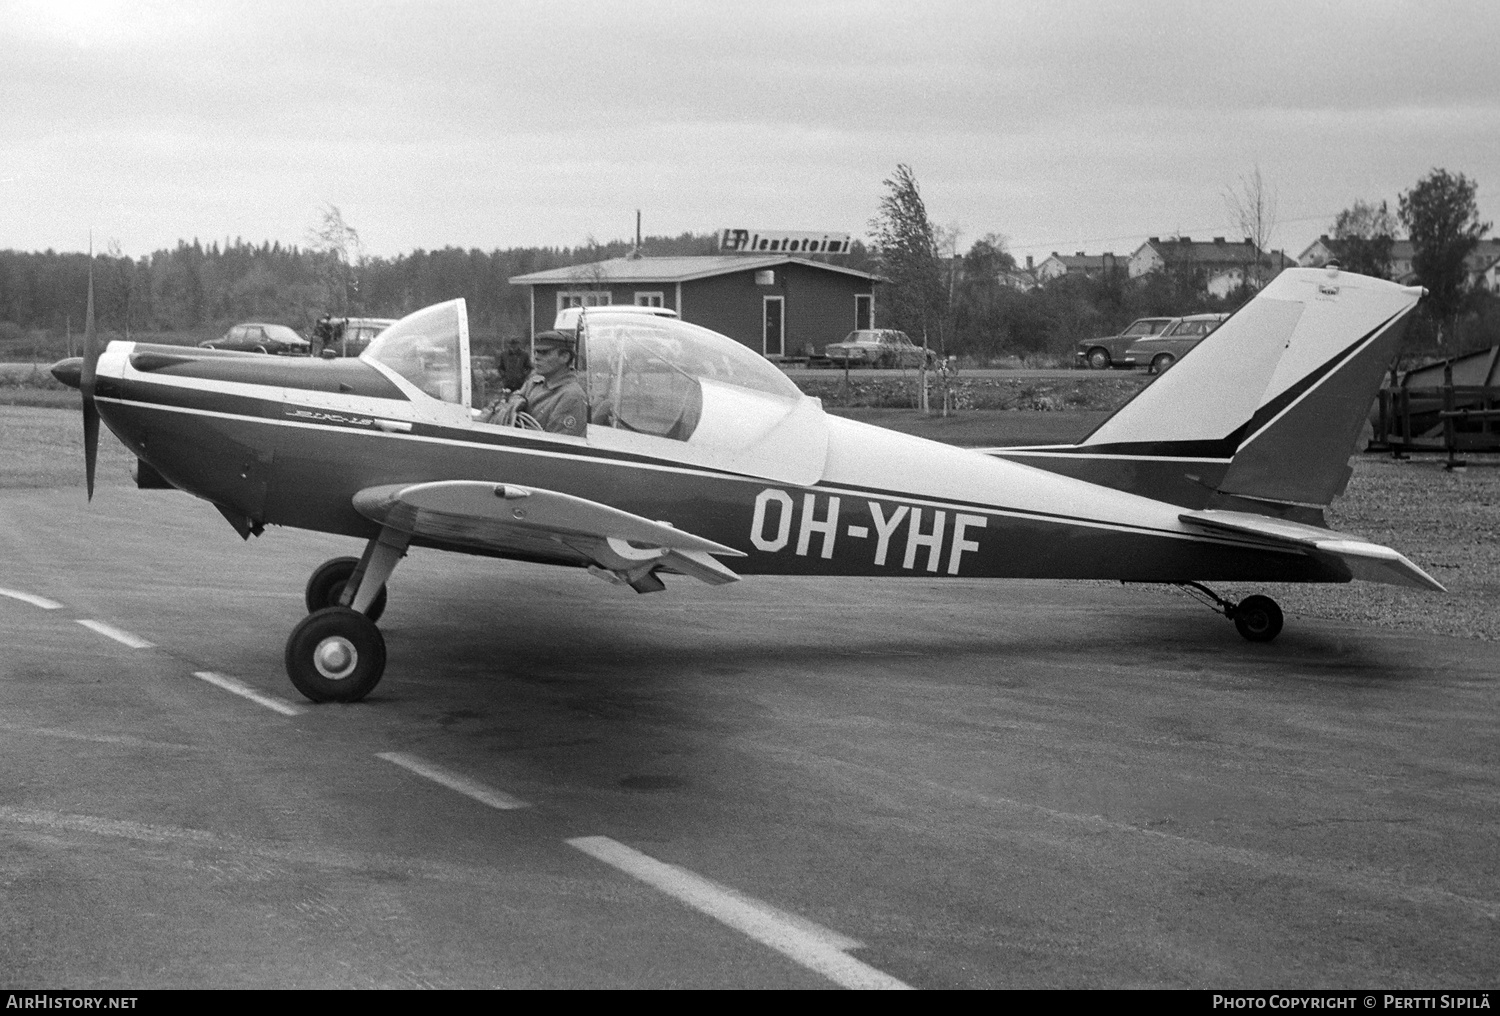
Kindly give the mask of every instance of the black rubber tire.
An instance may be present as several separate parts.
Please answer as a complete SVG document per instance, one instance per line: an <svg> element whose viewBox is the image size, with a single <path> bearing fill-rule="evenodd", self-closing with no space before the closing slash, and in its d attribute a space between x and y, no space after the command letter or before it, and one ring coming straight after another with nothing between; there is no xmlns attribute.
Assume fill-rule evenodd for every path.
<svg viewBox="0 0 1500 1016"><path fill-rule="evenodd" d="M364 615L346 607L328 607L308 615L291 632L285 648L285 667L289 678L298 691L313 702L354 702L363 699L380 682L387 659L383 637L376 625Z"/></svg>
<svg viewBox="0 0 1500 1016"><path fill-rule="evenodd" d="M1090 368L1096 370L1104 370L1109 369L1112 365L1112 361L1109 353L1106 349L1100 348L1095 348L1090 351L1087 358L1087 361Z"/></svg>
<svg viewBox="0 0 1500 1016"><path fill-rule="evenodd" d="M343 587L358 566L359 559L354 557L338 557L325 562L312 573L305 590L305 603L310 613L329 607L338 606ZM387 587L383 586L364 614L372 621L378 621L386 607L388 596Z"/></svg>
<svg viewBox="0 0 1500 1016"><path fill-rule="evenodd" d="M1243 600L1234 608L1233 621L1240 634L1246 639L1253 642L1269 642L1275 639L1282 629L1284 620L1282 609L1274 600L1262 595L1252 595Z"/></svg>
<svg viewBox="0 0 1500 1016"><path fill-rule="evenodd" d="M1175 357L1170 354L1164 353L1155 357L1152 361L1150 367L1150 373L1158 376L1166 372L1175 362Z"/></svg>

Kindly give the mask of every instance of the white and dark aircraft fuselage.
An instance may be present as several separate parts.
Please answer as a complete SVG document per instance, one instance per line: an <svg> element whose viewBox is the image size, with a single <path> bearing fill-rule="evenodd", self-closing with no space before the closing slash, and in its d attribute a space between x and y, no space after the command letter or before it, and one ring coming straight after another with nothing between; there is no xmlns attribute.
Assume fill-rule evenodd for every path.
<svg viewBox="0 0 1500 1016"><path fill-rule="evenodd" d="M1030 451L960 449L827 415L771 366L733 341L676 320L607 310L580 315L579 336L595 419L583 438L483 423L471 412L467 320L462 300L427 308L394 325L357 360L300 360L116 342L81 368L58 365L59 377L78 382L112 431L163 481L213 503L244 537L280 525L366 539L365 556L316 572L308 590L309 615L288 640L287 671L311 698L361 698L379 679L385 657L374 605L398 559L412 546L582 567L643 592L663 589L663 573L720 583L748 574L1087 579L1190 584L1207 581L1344 582L1356 577L1440 589L1400 554L1321 527L1320 496L1347 478L1350 414L1368 409L1371 364L1376 378L1420 292L1347 275L1342 290L1314 273L1274 284L1130 405L1100 428L1107 441ZM1233 348L1226 367L1244 377L1213 373L1214 349ZM1319 429L1278 469L1309 421ZM1241 632L1274 638L1281 614L1271 625ZM1161 407L1169 383L1186 394Z"/></svg>

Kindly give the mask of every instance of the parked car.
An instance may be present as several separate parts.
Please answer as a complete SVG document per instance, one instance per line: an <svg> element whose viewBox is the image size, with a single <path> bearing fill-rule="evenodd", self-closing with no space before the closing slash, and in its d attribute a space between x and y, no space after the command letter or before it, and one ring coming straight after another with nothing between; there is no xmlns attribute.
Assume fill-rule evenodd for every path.
<svg viewBox="0 0 1500 1016"><path fill-rule="evenodd" d="M1134 321L1118 334L1078 342L1075 353L1075 366L1100 370L1128 366L1120 361L1127 349L1142 338L1159 334L1180 319L1173 317L1146 317Z"/></svg>
<svg viewBox="0 0 1500 1016"><path fill-rule="evenodd" d="M395 319L350 317L336 318L321 318L314 330L313 355L327 358L344 357L357 357L380 332L395 323Z"/></svg>
<svg viewBox="0 0 1500 1016"><path fill-rule="evenodd" d="M199 344L200 348L286 355L308 355L311 343L288 326L262 323L242 323L232 327L220 338L203 341Z"/></svg>
<svg viewBox="0 0 1500 1016"><path fill-rule="evenodd" d="M1120 362L1124 366L1132 367L1140 365L1146 366L1151 374L1161 374L1221 324L1230 315L1221 313L1190 315L1181 318L1160 334L1142 339L1126 350Z"/></svg>
<svg viewBox="0 0 1500 1016"><path fill-rule="evenodd" d="M841 342L827 345L823 354L832 366L913 367L932 364L935 354L914 344L904 332L887 329L852 330Z"/></svg>

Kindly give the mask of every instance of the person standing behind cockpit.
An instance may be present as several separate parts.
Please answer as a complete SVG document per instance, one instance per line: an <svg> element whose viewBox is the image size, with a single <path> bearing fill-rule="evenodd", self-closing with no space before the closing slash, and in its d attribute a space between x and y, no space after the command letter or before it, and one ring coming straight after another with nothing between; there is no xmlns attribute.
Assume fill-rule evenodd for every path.
<svg viewBox="0 0 1500 1016"><path fill-rule="evenodd" d="M507 392L519 390L530 375L532 368L532 363L518 337L511 337L499 355L497 364L502 389Z"/></svg>

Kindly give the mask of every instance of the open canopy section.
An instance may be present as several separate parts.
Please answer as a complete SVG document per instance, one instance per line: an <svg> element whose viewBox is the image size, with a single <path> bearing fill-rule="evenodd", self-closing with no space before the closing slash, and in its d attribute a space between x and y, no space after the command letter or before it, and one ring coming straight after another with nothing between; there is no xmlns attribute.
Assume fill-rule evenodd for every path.
<svg viewBox="0 0 1500 1016"><path fill-rule="evenodd" d="M470 400L469 339L465 300L460 298L431 306L408 315L380 333L360 355L360 359L379 365L398 376L422 393L446 403L467 406Z"/></svg>
<svg viewBox="0 0 1500 1016"><path fill-rule="evenodd" d="M578 338L590 407L590 443L626 447L645 439L667 439L678 444L674 456L769 476L818 479L826 459L826 433L820 405L804 396L780 369L732 338L674 318L619 311L586 311L579 317Z"/></svg>

